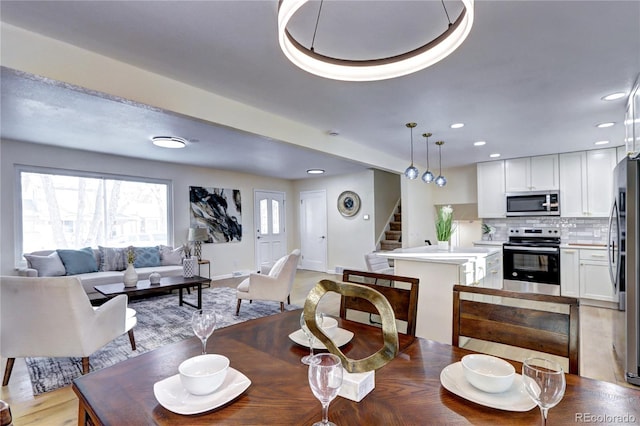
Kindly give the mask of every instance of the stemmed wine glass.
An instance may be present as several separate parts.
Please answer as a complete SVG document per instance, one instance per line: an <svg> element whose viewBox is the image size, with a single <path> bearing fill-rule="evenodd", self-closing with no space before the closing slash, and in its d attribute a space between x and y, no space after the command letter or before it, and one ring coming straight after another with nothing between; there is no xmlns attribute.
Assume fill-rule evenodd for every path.
<svg viewBox="0 0 640 426"><path fill-rule="evenodd" d="M202 310L202 309L194 312L192 316L191 323L194 333L202 342L202 354L206 354L206 344L207 340L214 330L216 325L216 315L214 310Z"/></svg>
<svg viewBox="0 0 640 426"><path fill-rule="evenodd" d="M340 358L334 354L328 353L321 353L313 356L309 365L308 378L311 389L314 395L322 403L322 421L314 423L313 426L337 426L333 423L328 421L328 408L331 401L337 396L343 381L343 371Z"/></svg>
<svg viewBox="0 0 640 426"><path fill-rule="evenodd" d="M558 404L562 398L566 388L566 384L564 372L561 366L556 362L542 358L529 358L524 361L522 371L525 388L529 395L537 404L540 408L542 417L542 426L546 425L548 410Z"/></svg>
<svg viewBox="0 0 640 426"><path fill-rule="evenodd" d="M314 355L313 350L313 345L315 340L314 336L308 328L305 321L304 316L304 312L302 312L300 318L300 325L302 330L307 337L309 341L309 345L310 351L309 355L307 355L301 358L301 362L304 364L309 365L311 359ZM324 313L316 316L316 321L319 326L323 326L322 325L324 318Z"/></svg>

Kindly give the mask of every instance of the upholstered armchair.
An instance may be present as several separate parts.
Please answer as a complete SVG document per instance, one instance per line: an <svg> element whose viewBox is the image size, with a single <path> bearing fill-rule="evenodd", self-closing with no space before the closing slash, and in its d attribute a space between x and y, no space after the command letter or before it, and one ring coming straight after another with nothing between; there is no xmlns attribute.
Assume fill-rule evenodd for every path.
<svg viewBox="0 0 640 426"><path fill-rule="evenodd" d="M89 356L106 344L128 331L132 349L136 350L133 329L137 321L135 311L127 308L127 295L121 295L109 300L97 308L93 308L79 278L70 276L66 277L44 277L40 278L9 276L1 276L0 281L0 354L8 359L3 380L3 387L8 384L15 358L20 357L82 357L83 374L89 373Z"/></svg>
<svg viewBox="0 0 640 426"><path fill-rule="evenodd" d="M253 273L246 279L239 284L237 288L237 304L236 315L239 314L242 299L255 300L263 300L280 302L280 309L284 312L284 302L288 300L293 284L300 254L300 250L296 249L289 254L279 259L271 269L268 275Z"/></svg>

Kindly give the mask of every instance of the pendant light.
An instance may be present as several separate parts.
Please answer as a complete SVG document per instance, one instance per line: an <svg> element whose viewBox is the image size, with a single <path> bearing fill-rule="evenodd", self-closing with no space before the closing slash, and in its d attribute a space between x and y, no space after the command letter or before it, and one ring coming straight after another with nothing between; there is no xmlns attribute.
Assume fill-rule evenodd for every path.
<svg viewBox="0 0 640 426"><path fill-rule="evenodd" d="M411 122L406 124L406 128L410 128L411 134L411 163L409 167L405 170L404 174L407 179L413 180L417 178L419 173L418 169L414 166L413 159L413 130L418 124Z"/></svg>
<svg viewBox="0 0 640 426"><path fill-rule="evenodd" d="M442 175L441 162L441 147L444 143L444 141L437 141L435 142L439 149L439 174L437 178L435 180L436 185L440 187L444 187L445 186L447 182L446 178Z"/></svg>
<svg viewBox="0 0 640 426"><path fill-rule="evenodd" d="M428 184L433 182L435 177L431 171L430 172L429 155L429 143L428 138L432 136L432 133L424 133L422 136L426 138L427 158L427 167L421 178L424 182Z"/></svg>

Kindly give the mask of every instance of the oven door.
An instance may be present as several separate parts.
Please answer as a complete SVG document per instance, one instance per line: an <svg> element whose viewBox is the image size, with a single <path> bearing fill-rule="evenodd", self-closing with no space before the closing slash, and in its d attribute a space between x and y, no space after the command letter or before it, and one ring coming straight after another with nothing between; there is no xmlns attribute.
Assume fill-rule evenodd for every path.
<svg viewBox="0 0 640 426"><path fill-rule="evenodd" d="M505 244L503 247L503 256L504 288L508 290L560 295L560 274L559 247L542 247L518 246Z"/></svg>

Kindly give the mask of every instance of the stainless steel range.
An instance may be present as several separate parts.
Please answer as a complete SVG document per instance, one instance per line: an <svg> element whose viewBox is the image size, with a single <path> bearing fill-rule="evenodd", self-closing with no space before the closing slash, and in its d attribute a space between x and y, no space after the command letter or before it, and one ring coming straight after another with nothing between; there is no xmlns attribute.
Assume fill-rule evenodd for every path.
<svg viewBox="0 0 640 426"><path fill-rule="evenodd" d="M503 245L503 257L504 289L522 292L530 292L556 295L560 295L560 232L558 228L510 228L508 232L509 241Z"/></svg>

